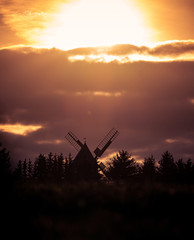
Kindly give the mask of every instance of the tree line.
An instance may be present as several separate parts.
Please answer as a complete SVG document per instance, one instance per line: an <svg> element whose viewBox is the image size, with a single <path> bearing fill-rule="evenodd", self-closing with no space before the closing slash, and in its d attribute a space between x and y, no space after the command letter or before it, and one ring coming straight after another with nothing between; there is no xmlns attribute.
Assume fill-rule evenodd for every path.
<svg viewBox="0 0 194 240"><path fill-rule="evenodd" d="M127 181L137 179L151 182L152 181L158 181L174 183L194 183L194 164L190 158L186 162L181 159L175 161L173 155L169 151L165 151L161 156L161 159L157 162L153 155L146 157L143 161L141 165L137 164L134 158L126 151L122 151L117 152L116 156L111 159L109 165L108 169L108 173L114 181Z"/></svg>
<svg viewBox="0 0 194 240"><path fill-rule="evenodd" d="M112 158L108 162L102 174L99 167L96 171L91 173L95 175L90 181L107 181L107 180L115 182L147 181L149 182L158 181L176 183L194 183L194 164L190 158L186 162L181 159L175 161L173 156L169 151L165 151L161 156L160 160L157 162L153 155L147 157L143 160L142 164L138 164L129 152L124 150L121 150ZM85 179L89 180L86 175L91 171L85 165L87 172L86 170L83 175L87 178L76 178L74 168L74 161L70 153L68 157L64 158L62 153L58 155L50 153L47 155L41 154L33 161L25 159L18 162L14 171L11 171L10 156L8 151L0 145L0 174L1 182L11 177L12 179L19 180L31 180L56 182L68 182L81 181Z"/></svg>

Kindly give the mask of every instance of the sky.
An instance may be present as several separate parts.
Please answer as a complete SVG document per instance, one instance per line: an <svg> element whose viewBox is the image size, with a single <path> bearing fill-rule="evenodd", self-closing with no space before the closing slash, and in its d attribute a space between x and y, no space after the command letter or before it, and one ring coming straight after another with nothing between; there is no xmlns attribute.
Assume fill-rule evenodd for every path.
<svg viewBox="0 0 194 240"><path fill-rule="evenodd" d="M176 159L194 159L194 33L193 29L194 15L194 2L190 0L89 0L60 0L54 1L46 0L0 0L0 80L1 84L0 93L0 141L10 152L13 165L19 160L29 159L33 160L41 153L46 154L50 152L57 153L62 152L66 157L71 152L74 157L77 152L65 139L66 132L71 131L84 143L85 139L92 152L113 126L121 133L103 155L103 161L108 159L121 149L127 150L138 162L153 154L158 161L164 151L169 150Z"/></svg>

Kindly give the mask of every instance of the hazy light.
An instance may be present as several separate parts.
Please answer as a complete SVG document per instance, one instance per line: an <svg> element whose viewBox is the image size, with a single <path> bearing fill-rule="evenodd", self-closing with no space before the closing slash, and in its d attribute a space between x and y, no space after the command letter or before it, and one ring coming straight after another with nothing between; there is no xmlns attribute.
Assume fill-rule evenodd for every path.
<svg viewBox="0 0 194 240"><path fill-rule="evenodd" d="M90 95L102 97L120 97L125 93L123 92L114 92L98 91L88 91L84 92L76 92L76 95L79 96L86 96Z"/></svg>
<svg viewBox="0 0 194 240"><path fill-rule="evenodd" d="M191 104L194 104L194 99L190 99Z"/></svg>
<svg viewBox="0 0 194 240"><path fill-rule="evenodd" d="M116 56L118 55L99 54L81 55L73 55L68 57L69 61L71 62L82 61L100 63L107 63L114 62L114 61L118 63L125 63L141 61L156 62L164 62L183 61L192 61L194 60L194 56L188 56L184 54L180 56L173 56L175 57L169 56L154 56L147 54L140 54L136 53L138 54L128 54L120 56L121 55Z"/></svg>
<svg viewBox="0 0 194 240"><path fill-rule="evenodd" d="M59 139L55 139L53 140L40 140L35 142L40 145L44 145L47 144L45 145L50 144L57 144L55 145L63 143L63 141Z"/></svg>
<svg viewBox="0 0 194 240"><path fill-rule="evenodd" d="M60 11L56 15L53 21L48 24L39 38L39 43L44 46L55 47L62 49L70 49L79 47L98 46L108 46L116 44L129 43L138 45L145 44L150 41L150 37L151 31L144 26L144 22L140 14L132 4L124 0L80 0L68 4L64 4Z"/></svg>
<svg viewBox="0 0 194 240"><path fill-rule="evenodd" d="M179 143L192 144L193 143L190 139L180 138L169 138L165 140L165 142L171 144L175 143Z"/></svg>

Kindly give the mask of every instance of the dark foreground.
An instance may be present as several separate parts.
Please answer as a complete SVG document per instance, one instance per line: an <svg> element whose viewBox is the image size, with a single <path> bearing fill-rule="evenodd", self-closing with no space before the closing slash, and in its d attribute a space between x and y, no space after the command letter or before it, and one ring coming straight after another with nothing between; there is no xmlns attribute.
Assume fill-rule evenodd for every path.
<svg viewBox="0 0 194 240"><path fill-rule="evenodd" d="M118 185L112 184L89 184L85 183L76 185L68 184L24 183L17 183L3 189L2 186L1 203L1 239L9 239L12 237L19 239L71 239L75 240L102 239L164 239L164 237L172 237L175 239L184 239L188 236L193 236L194 226L194 186L181 185L149 184L135 183Z"/></svg>

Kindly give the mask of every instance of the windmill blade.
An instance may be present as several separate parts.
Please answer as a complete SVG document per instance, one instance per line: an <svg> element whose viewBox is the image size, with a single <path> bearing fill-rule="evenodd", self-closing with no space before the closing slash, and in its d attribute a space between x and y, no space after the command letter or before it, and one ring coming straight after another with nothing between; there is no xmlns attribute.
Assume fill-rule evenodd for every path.
<svg viewBox="0 0 194 240"><path fill-rule="evenodd" d="M100 169L104 171L106 169L105 165L101 162L98 164Z"/></svg>
<svg viewBox="0 0 194 240"><path fill-rule="evenodd" d="M101 161L98 165L99 168L107 179L110 181L111 179L108 174L106 170L106 167L105 166Z"/></svg>
<svg viewBox="0 0 194 240"><path fill-rule="evenodd" d="M94 151L95 155L96 153L96 158L98 158L102 156L102 155L105 151L115 139L119 134L119 133L116 129L112 128L109 132L99 144L97 148Z"/></svg>
<svg viewBox="0 0 194 240"><path fill-rule="evenodd" d="M72 145L78 152L83 146L83 145L79 139L70 131L70 133L69 131L65 137Z"/></svg>

